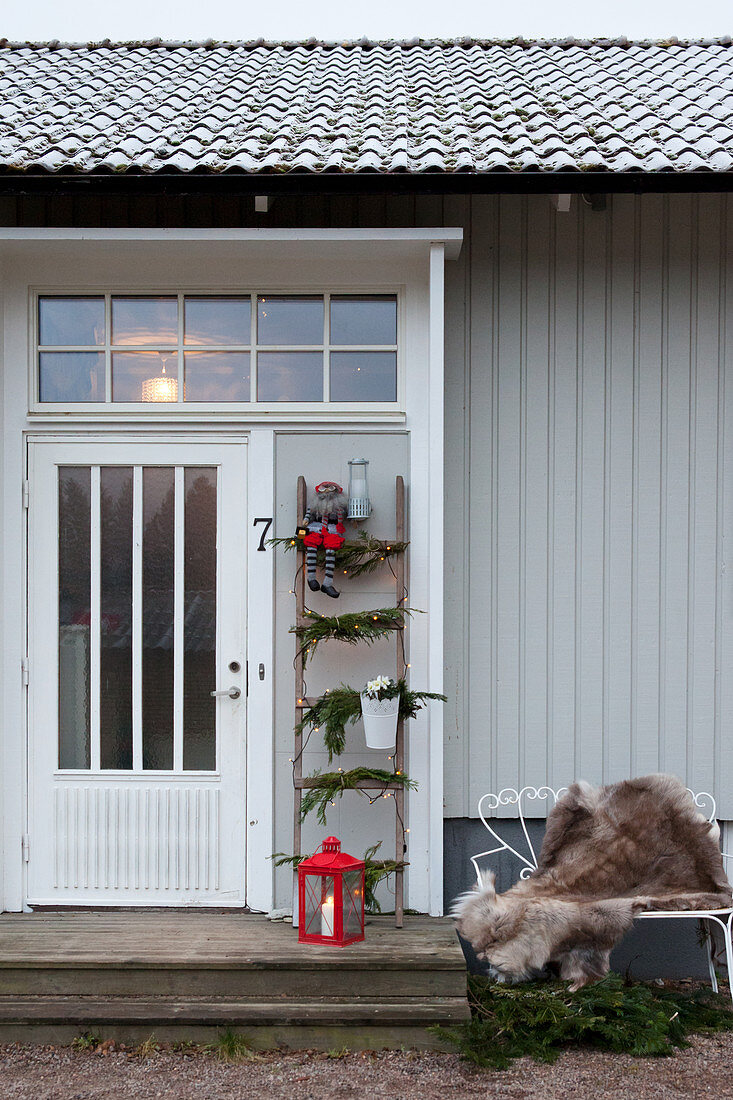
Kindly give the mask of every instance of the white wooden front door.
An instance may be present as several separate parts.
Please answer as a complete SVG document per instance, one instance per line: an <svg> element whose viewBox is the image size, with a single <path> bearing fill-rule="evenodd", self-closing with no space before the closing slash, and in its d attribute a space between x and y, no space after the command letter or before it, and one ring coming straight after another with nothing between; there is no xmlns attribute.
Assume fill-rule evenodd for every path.
<svg viewBox="0 0 733 1100"><path fill-rule="evenodd" d="M29 825L28 900L29 904L242 905L245 899L246 559L246 448L241 442L49 442L31 443L29 462Z"/></svg>

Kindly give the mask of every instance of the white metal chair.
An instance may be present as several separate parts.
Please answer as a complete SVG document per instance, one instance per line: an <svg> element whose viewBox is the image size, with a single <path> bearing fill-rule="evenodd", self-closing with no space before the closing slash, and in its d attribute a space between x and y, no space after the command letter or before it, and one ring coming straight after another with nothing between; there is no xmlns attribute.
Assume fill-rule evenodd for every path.
<svg viewBox="0 0 733 1100"><path fill-rule="evenodd" d="M525 880L538 866L537 856L529 834L525 817L525 806L529 801L543 800L547 802L545 817L554 804L569 789L565 787L556 790L546 786L538 787L526 786L520 790L507 787L497 794L487 793L479 800L478 810L482 823L496 842L498 846L472 856L471 860L480 884L480 859L509 851L522 865L519 876ZM717 925L722 931L725 947L725 957L730 993L733 1000L733 945L732 941L733 921L733 908L710 910L654 911L640 913L636 919L641 920L678 919L695 919L700 921L710 938L710 948L707 953L711 984L714 992L719 992L715 966L714 940L711 930L705 924ZM503 807L515 807L526 845L525 856L505 840L489 822L488 815ZM690 790L690 794L699 810L712 822L716 816L716 803L712 795L707 792L696 793ZM724 862L733 859L733 854L723 853ZM492 817L492 821L513 819Z"/></svg>

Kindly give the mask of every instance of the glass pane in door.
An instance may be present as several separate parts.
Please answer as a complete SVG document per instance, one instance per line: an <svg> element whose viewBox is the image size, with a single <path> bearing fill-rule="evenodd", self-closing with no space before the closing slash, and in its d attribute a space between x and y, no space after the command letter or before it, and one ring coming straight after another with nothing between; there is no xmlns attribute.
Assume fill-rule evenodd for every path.
<svg viewBox="0 0 733 1100"><path fill-rule="evenodd" d="M130 769L133 765L132 703L132 535L133 513L133 467L102 467L100 473L100 556L100 761L102 769Z"/></svg>
<svg viewBox="0 0 733 1100"><path fill-rule="evenodd" d="M188 467L185 471L184 616L184 683L183 770L216 770L216 700L209 694L217 684L216 673L217 505L217 469Z"/></svg>
<svg viewBox="0 0 733 1100"><path fill-rule="evenodd" d="M59 760L61 768L127 771L215 771L217 767L217 705L211 694L217 685L218 503L217 467L171 466L118 466L58 467L59 559L58 590L59 628Z"/></svg>
<svg viewBox="0 0 733 1100"><path fill-rule="evenodd" d="M90 767L90 643L91 601L91 476L89 467L60 467L58 486L59 528L58 561L59 666L58 685L59 737L58 761L60 769L86 769Z"/></svg>
<svg viewBox="0 0 733 1100"><path fill-rule="evenodd" d="M144 769L173 769L174 753L175 575L175 470L171 467L144 467L143 472L142 620L142 729Z"/></svg>

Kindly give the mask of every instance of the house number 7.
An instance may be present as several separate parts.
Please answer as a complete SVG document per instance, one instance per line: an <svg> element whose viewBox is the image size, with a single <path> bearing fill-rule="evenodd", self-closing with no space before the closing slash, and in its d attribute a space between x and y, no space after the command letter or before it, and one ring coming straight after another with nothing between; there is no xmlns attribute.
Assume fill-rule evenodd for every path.
<svg viewBox="0 0 733 1100"><path fill-rule="evenodd" d="M266 552L265 540L268 532L273 521L273 517L258 517L253 520L253 526L255 527L259 524L263 524L265 525L261 535L259 546L257 548L258 552Z"/></svg>

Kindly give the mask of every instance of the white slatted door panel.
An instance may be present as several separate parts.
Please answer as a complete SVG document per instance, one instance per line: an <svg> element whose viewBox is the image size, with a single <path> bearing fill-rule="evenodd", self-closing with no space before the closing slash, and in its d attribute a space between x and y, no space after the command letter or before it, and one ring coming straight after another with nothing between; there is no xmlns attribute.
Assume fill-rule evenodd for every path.
<svg viewBox="0 0 733 1100"><path fill-rule="evenodd" d="M172 787L91 786L65 784L54 789L54 891L94 893L134 891L140 904L149 894L159 898L167 894L212 895L218 891L220 878L220 790L216 787Z"/></svg>
<svg viewBox="0 0 733 1100"><path fill-rule="evenodd" d="M246 568L245 449L242 444L42 444L33 444L30 466L30 623L31 669L49 671L31 677L29 693L29 903L244 905L245 619ZM77 469L80 486L88 485L88 502L64 537L79 540L78 556L89 558L89 593L75 598L90 608L59 632L59 478L66 467ZM105 478L114 467L124 469L128 497L119 515L112 510ZM129 594L116 614L110 569L121 559L129 568ZM233 685L242 689L240 698L209 701L209 691ZM110 681L120 664L129 687L116 691ZM67 759L59 761L59 721L63 722L62 742ZM209 557L195 556L204 541ZM165 528L161 553L160 524Z"/></svg>

